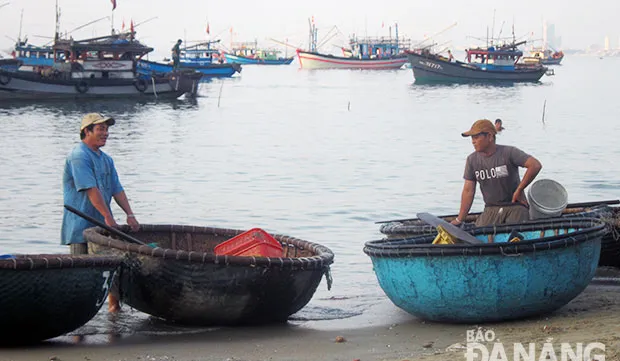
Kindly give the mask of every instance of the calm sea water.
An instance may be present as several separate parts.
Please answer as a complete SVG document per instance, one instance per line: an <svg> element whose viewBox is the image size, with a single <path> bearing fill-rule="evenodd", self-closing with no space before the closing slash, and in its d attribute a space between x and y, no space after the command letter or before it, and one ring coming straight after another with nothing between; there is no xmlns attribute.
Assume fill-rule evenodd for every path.
<svg viewBox="0 0 620 361"><path fill-rule="evenodd" d="M337 318L365 312L368 306L385 297L378 285L369 258L361 251L365 241L381 238L376 221L411 217L422 211L442 214L458 212L465 157L473 150L470 141L460 136L477 118L502 118L506 128L497 143L515 145L537 157L544 166L539 178L554 178L566 187L571 202L620 198L620 144L616 138L620 131L620 103L614 100L619 79L620 58L573 57L564 58L565 64L555 68L555 76L544 76L540 83L499 86L469 85L415 85L411 70L387 71L299 70L296 64L280 67L245 67L240 77L203 83L199 99L137 104L125 101L108 101L97 103L1 104L0 109L0 253L42 253L69 252L59 244L62 204L61 180L65 156L79 140L78 127L82 114L98 110L118 119L104 150L112 155L139 222L145 223L172 223L250 229L254 226L316 242L331 248L337 257L332 267L333 289L328 291L324 280L309 305L296 316L299 320ZM483 204L478 194L472 210L480 210ZM541 118L546 100L544 123ZM115 204L116 215L123 214Z"/></svg>

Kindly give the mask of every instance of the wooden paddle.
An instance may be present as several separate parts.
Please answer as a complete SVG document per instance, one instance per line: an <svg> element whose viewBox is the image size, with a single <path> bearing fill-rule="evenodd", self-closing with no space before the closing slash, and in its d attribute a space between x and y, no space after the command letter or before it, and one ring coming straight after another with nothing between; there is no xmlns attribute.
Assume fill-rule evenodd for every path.
<svg viewBox="0 0 620 361"><path fill-rule="evenodd" d="M616 199L615 200L595 201L591 202L571 203L567 204L567 208L585 208L592 207L600 205L615 205L620 204L620 200ZM394 220L378 221L374 223L376 224L388 223L395 222L401 222L418 220L415 218L410 218L406 219L398 219ZM458 215L452 215L448 217L455 217Z"/></svg>
<svg viewBox="0 0 620 361"><path fill-rule="evenodd" d="M424 212L418 213L415 215L421 220L430 225L434 227L441 226L446 232L455 237L469 244L475 245L484 243L469 233L459 228L444 220L429 213Z"/></svg>
<svg viewBox="0 0 620 361"><path fill-rule="evenodd" d="M64 207L68 210L75 214L108 231L130 242L142 245L147 245L147 244L119 230L109 226L102 222L70 206L65 204Z"/></svg>

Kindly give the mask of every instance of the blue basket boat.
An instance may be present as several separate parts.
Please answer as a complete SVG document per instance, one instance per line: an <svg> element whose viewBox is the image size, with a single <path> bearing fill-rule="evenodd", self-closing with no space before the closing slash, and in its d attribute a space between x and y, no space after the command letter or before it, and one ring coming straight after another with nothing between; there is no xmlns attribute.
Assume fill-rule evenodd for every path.
<svg viewBox="0 0 620 361"><path fill-rule="evenodd" d="M435 235L424 235L408 239L368 241L363 251L370 256L380 285L393 303L411 314L427 320L456 323L480 323L522 318L555 311L565 305L582 292L593 278L599 260L602 238L608 231L608 225L597 219L566 219L548 221L534 221L518 225L483 227L468 231L486 244L472 245L463 243L432 245ZM523 237L522 241L509 243L516 231Z"/></svg>

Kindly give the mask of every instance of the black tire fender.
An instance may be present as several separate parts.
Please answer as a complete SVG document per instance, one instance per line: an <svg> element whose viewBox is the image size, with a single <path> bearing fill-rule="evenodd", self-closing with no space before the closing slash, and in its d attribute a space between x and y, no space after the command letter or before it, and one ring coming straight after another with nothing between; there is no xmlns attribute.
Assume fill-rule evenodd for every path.
<svg viewBox="0 0 620 361"><path fill-rule="evenodd" d="M140 79L136 79L136 80L134 83L135 88L140 92L143 93L146 91L147 87L147 83L145 79L139 78Z"/></svg>
<svg viewBox="0 0 620 361"><path fill-rule="evenodd" d="M3 73L0 73L0 84L2 85L6 85L10 82L12 78L10 74L5 72L1 72Z"/></svg>
<svg viewBox="0 0 620 361"><path fill-rule="evenodd" d="M84 94L82 93L86 93L89 89L89 86L87 82L83 80L82 80L76 84L75 87L78 92Z"/></svg>

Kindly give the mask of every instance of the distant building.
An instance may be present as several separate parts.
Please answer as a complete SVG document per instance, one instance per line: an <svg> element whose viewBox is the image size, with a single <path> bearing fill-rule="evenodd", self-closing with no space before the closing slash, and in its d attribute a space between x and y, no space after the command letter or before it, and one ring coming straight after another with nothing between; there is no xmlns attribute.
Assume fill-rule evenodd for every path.
<svg viewBox="0 0 620 361"><path fill-rule="evenodd" d="M610 49L610 41L608 36L605 36L604 43L604 49L605 51L609 51Z"/></svg>
<svg viewBox="0 0 620 361"><path fill-rule="evenodd" d="M556 48L561 47L562 39L561 37L557 37L555 33L555 25L551 23L547 23L546 20L543 24L543 40L545 47Z"/></svg>

